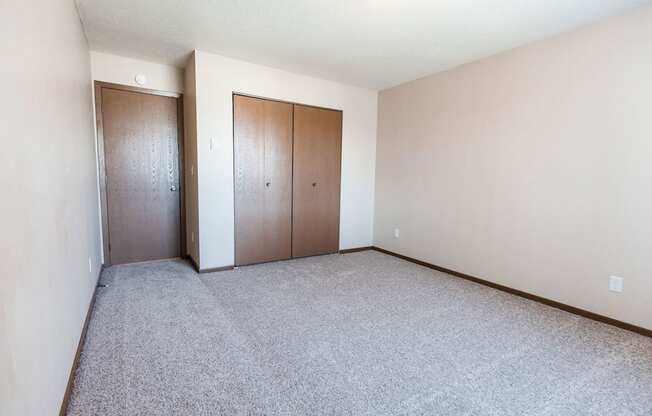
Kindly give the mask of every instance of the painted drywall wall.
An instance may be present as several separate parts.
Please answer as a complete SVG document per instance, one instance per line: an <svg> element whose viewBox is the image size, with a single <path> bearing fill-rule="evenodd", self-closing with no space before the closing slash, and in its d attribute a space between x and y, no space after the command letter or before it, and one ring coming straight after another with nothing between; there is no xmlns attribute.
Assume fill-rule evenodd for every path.
<svg viewBox="0 0 652 416"><path fill-rule="evenodd" d="M0 250L2 257L0 264L0 414L4 416L41 416L58 414L82 329L100 267L100 247L92 108L89 53L74 2L66 0L37 0L22 2L3 2L0 18L0 53L3 57L0 80L5 99L1 102L3 150L0 154L0 179L2 187Z"/></svg>
<svg viewBox="0 0 652 416"><path fill-rule="evenodd" d="M371 245L373 238L374 177L377 116L377 92L287 72L224 57L196 50L195 55L197 123L199 216L201 267L206 268L232 265L234 261L233 147L232 96L235 92L343 110L341 207L340 224L340 249Z"/></svg>
<svg viewBox="0 0 652 416"><path fill-rule="evenodd" d="M652 237L652 115L652 53L652 8L648 8L381 92L379 102L375 228L375 244L386 249L644 327L652 329ZM610 274L625 278L623 294L610 293L607 288ZM401 229L399 238L394 237L395 228Z"/></svg>
<svg viewBox="0 0 652 416"><path fill-rule="evenodd" d="M105 53L94 51L90 51L91 63L91 68L93 79L95 80L170 92L183 93L184 87L184 70L176 67ZM137 74L145 75L146 81L145 85L139 85L134 81Z"/></svg>
<svg viewBox="0 0 652 416"><path fill-rule="evenodd" d="M189 257L190 255L197 265L200 259L199 250L198 203L197 158L197 122L196 99L195 72L195 58L193 53L185 67L184 124L184 168L185 190L186 214L186 245Z"/></svg>

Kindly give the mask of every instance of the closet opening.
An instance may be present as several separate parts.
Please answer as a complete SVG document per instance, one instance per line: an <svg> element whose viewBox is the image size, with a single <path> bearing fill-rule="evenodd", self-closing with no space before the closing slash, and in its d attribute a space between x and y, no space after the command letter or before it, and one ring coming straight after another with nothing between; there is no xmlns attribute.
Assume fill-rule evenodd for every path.
<svg viewBox="0 0 652 416"><path fill-rule="evenodd" d="M236 266L339 252L339 244L342 119L342 111L234 93L233 100L235 250Z"/></svg>

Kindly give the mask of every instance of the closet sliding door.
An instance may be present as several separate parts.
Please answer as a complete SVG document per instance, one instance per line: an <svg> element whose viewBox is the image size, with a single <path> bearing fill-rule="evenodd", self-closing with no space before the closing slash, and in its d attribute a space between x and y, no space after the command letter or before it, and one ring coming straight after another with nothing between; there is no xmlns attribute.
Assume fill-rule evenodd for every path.
<svg viewBox="0 0 652 416"><path fill-rule="evenodd" d="M341 159L342 113L338 111L294 104L294 150L293 183L292 238L292 257L299 257L339 252L340 175Z"/></svg>
<svg viewBox="0 0 652 416"><path fill-rule="evenodd" d="M234 175L235 203L235 265L243 265L290 258L292 254L292 182L293 108L291 104L243 96L234 95Z"/></svg>

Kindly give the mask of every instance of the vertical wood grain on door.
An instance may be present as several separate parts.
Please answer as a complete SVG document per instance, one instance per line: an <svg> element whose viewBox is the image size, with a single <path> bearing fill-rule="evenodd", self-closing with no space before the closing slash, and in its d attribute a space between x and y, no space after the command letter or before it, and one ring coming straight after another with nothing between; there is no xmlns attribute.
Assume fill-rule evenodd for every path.
<svg viewBox="0 0 652 416"><path fill-rule="evenodd" d="M180 256L179 147L178 139L177 98L167 97L103 87L101 95L106 176L106 191L110 253L111 264L116 264L175 257Z"/></svg>
<svg viewBox="0 0 652 416"><path fill-rule="evenodd" d="M234 177L235 199L235 265L242 265L291 258L292 165L292 140L293 110L291 104L243 96L234 95Z"/></svg>
<svg viewBox="0 0 652 416"><path fill-rule="evenodd" d="M340 168L341 154L342 112L300 105L294 105L294 133L292 251L293 257L299 257L338 252L339 247Z"/></svg>

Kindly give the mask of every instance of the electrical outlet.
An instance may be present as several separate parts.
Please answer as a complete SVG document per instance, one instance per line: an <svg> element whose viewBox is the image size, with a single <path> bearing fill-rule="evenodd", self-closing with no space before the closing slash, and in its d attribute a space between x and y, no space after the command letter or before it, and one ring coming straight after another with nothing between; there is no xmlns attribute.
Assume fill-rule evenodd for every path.
<svg viewBox="0 0 652 416"><path fill-rule="evenodd" d="M394 231L394 238L398 239L400 236L400 230L399 228L395 228Z"/></svg>
<svg viewBox="0 0 652 416"><path fill-rule="evenodd" d="M624 292L623 291L623 278L616 276L610 276L609 281L609 290L613 292L620 293Z"/></svg>
<svg viewBox="0 0 652 416"><path fill-rule="evenodd" d="M90 257L89 256L88 261L89 273L92 273L92 261Z"/></svg>

